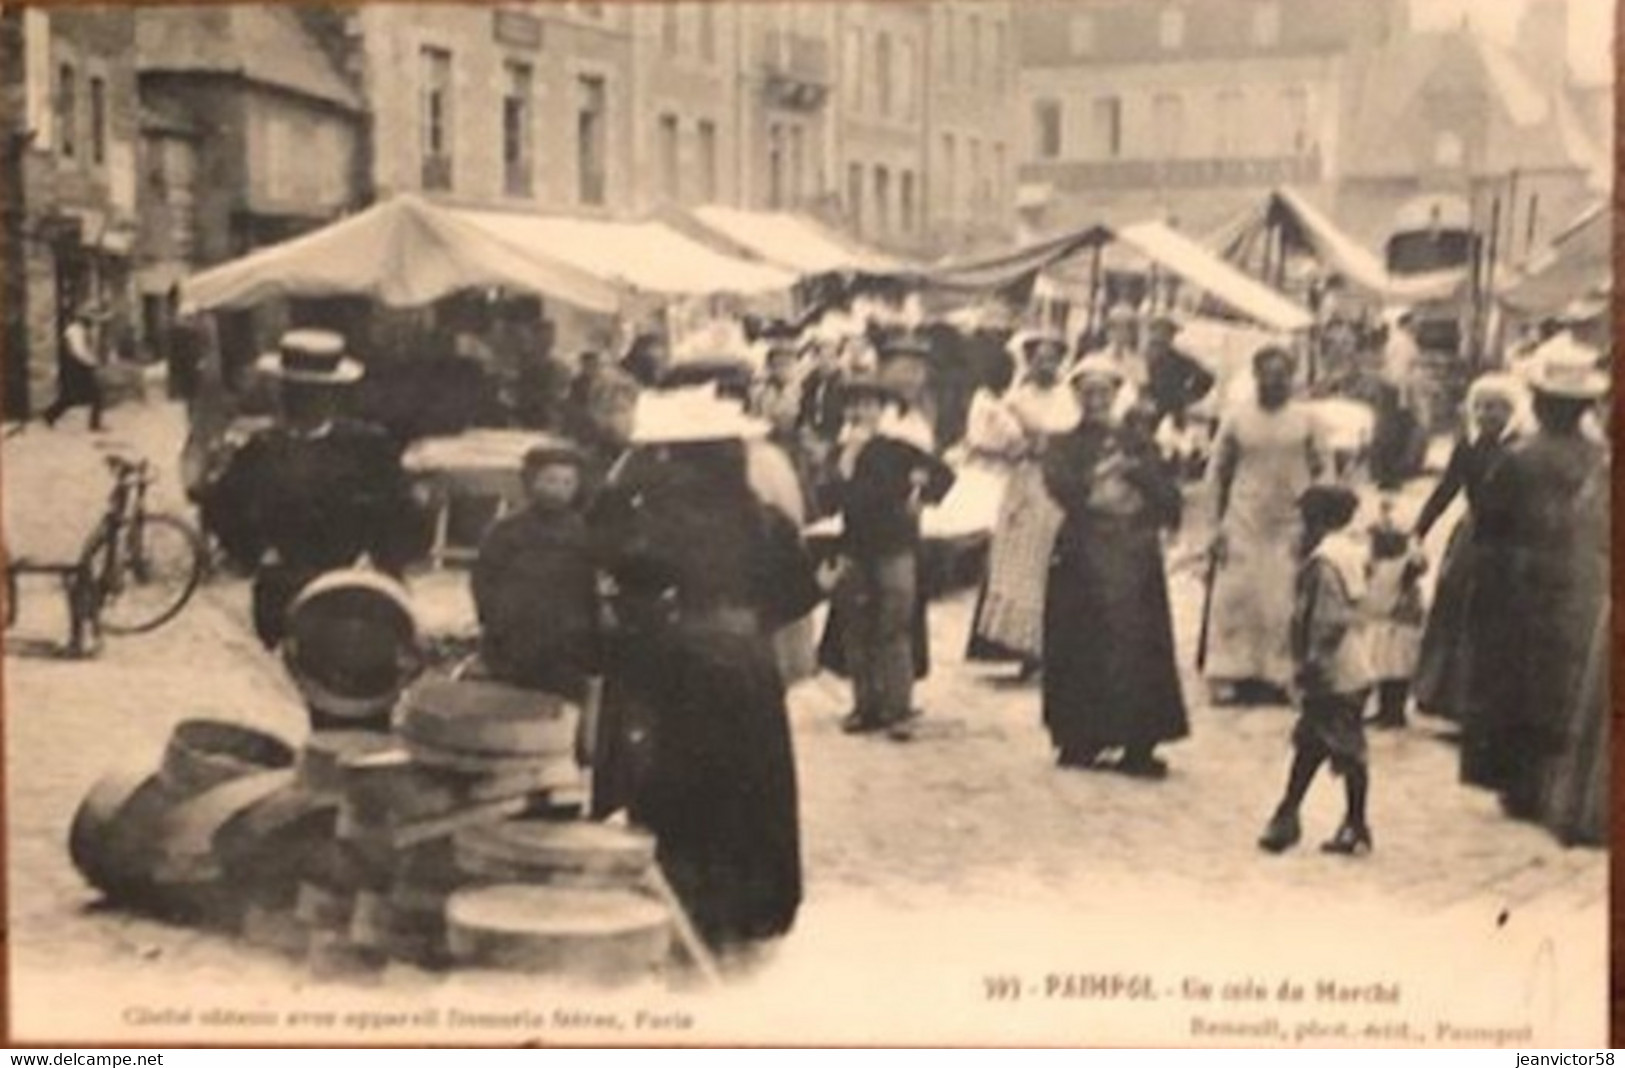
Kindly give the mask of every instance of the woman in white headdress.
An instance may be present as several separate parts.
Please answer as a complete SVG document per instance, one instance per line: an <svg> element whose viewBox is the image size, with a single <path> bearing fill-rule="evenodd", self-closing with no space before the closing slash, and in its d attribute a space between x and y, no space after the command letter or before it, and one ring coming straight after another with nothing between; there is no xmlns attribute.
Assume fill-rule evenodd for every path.
<svg viewBox="0 0 1625 1068"><path fill-rule="evenodd" d="M1005 491L989 552L987 575L973 623L967 655L970 659L1020 662L1024 679L1034 674L1041 663L1045 588L1051 551L1064 516L1044 486L1041 460L1048 439L1075 429L1081 416L1075 393L1063 380L1060 372L1067 351L1064 339L1054 334L1032 334L1020 343L1023 379L1008 392L1003 407L1019 436L1009 441L1006 455L1014 466Z"/></svg>
<svg viewBox="0 0 1625 1068"><path fill-rule="evenodd" d="M1466 510L1450 535L1425 629L1413 686L1418 708L1456 723L1463 722L1467 663L1466 616L1479 556L1474 552L1473 519L1484 483L1515 442L1527 420L1528 395L1522 381L1509 373L1495 373L1482 376L1471 384L1466 400L1466 428L1453 449L1444 473L1418 515L1413 534L1418 543L1425 540L1458 497L1465 497Z"/></svg>

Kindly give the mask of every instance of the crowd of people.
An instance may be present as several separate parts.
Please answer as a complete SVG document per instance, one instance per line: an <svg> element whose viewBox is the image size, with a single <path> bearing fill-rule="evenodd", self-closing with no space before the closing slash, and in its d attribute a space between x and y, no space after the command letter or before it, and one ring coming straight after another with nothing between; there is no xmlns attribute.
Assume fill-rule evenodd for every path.
<svg viewBox="0 0 1625 1068"><path fill-rule="evenodd" d="M1039 677L1040 712L1059 766L1158 780L1170 771L1158 749L1191 733L1172 621L1165 554L1190 497L1185 442L1193 407L1219 391L1212 372L1176 346L1180 322L1114 308L1098 341L1038 330L967 347L970 388L949 401L935 385L943 350L918 329L873 331L848 343L815 334L766 336L758 365L732 358L676 361L660 335L641 335L621 362L587 356L556 392L555 439L526 456L521 474L526 504L489 529L470 577L482 633L477 672L518 687L558 694L589 708L582 758L592 771L591 815L624 814L656 833L661 864L699 931L718 949L756 944L790 929L803 895L794 759L786 687L824 667L851 681L843 731L909 742L922 724L914 689L931 665L920 566L923 515L961 480L996 471L1004 487L966 656L1013 663L1022 681ZM1355 522L1370 500L1379 434L1352 463L1321 430L1294 350L1267 344L1253 355L1243 387L1226 399L1204 472L1213 521L1200 657L1217 704L1296 703L1299 713L1288 787L1259 844L1277 852L1298 842L1298 807L1321 766L1344 777L1349 808L1329 852L1369 851L1367 724L1403 728L1410 704L1461 724L1462 780L1498 792L1509 815L1546 822L1566 842L1600 842L1605 824L1608 453L1584 421L1608 387L1597 352L1561 335L1526 376L1487 375L1472 387L1468 429L1413 527L1402 526L1389 502L1368 528ZM293 332L262 368L280 384L281 420L237 452L208 495L223 549L254 575L255 625L268 648L280 642L279 615L312 576L364 560L396 574L419 549L412 488L378 432L343 417L339 400L361 372L336 334ZM1443 559L1432 611L1423 612L1421 543L1460 495L1468 510ZM804 537L810 522L837 516L839 534L821 561ZM346 727L342 710L312 711L313 728ZM957 443L939 437L946 406L965 430ZM813 611L828 602L820 641Z"/></svg>

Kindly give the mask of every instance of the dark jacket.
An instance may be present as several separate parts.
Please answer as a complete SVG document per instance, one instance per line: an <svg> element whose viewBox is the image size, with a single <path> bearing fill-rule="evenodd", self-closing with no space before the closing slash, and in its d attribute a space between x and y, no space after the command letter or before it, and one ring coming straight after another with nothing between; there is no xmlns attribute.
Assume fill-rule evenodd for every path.
<svg viewBox="0 0 1625 1068"><path fill-rule="evenodd" d="M918 474L925 484L919 490L920 504L941 502L956 481L953 471L935 457L911 445L889 437L878 436L861 448L852 477L841 490L841 507L844 525L843 550L855 558L872 559L915 548L920 540L919 512L911 505L915 495L915 479Z"/></svg>
<svg viewBox="0 0 1625 1068"><path fill-rule="evenodd" d="M1215 385L1215 377L1198 361L1175 348L1152 354L1148 361L1148 390L1159 421L1168 415L1181 413L1204 398Z"/></svg>
<svg viewBox="0 0 1625 1068"><path fill-rule="evenodd" d="M423 549L425 526L414 505L396 445L384 432L368 424L340 419L318 436L302 436L280 426L253 436L232 459L211 495L214 527L227 554L246 568L258 567L268 552L274 552L284 566L318 572L352 565L365 553L384 571L398 572Z"/></svg>
<svg viewBox="0 0 1625 1068"><path fill-rule="evenodd" d="M486 534L471 576L472 590L482 629L481 656L493 677L517 686L541 690L578 701L584 699L587 679L596 667L598 622L597 575L589 530L583 518L574 512L547 513L533 507L501 520Z"/></svg>

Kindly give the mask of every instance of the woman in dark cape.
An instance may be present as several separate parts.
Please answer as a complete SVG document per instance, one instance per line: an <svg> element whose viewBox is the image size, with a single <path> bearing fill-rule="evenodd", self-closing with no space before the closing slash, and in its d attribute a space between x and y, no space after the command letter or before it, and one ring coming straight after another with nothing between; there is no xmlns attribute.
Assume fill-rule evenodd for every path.
<svg viewBox="0 0 1625 1068"><path fill-rule="evenodd" d="M635 494L615 494L600 503L601 528L610 542L606 565L617 586L616 615L621 628L607 683L630 701L634 716L609 718L605 729L642 735L610 748L632 758L630 768L603 769L626 788L630 818L656 835L660 865L703 938L720 948L778 936L791 927L802 897L796 777L785 699L772 644L773 629L810 611L820 596L811 566L790 523L757 501L746 482L744 449L738 440L653 444Z"/></svg>
<svg viewBox="0 0 1625 1068"><path fill-rule="evenodd" d="M1045 599L1043 717L1063 767L1095 767L1106 750L1124 750L1116 769L1136 777L1161 778L1167 767L1153 752L1158 744L1187 736L1188 726L1176 663L1160 533L1177 522L1181 500L1177 486L1150 441L1112 423L1109 414L1122 378L1109 358L1088 357L1073 372L1083 410L1082 424L1052 442L1044 460L1045 485L1066 516L1056 541Z"/></svg>
<svg viewBox="0 0 1625 1068"><path fill-rule="evenodd" d="M1487 553L1470 608L1471 644L1469 718L1463 729L1462 781L1498 792L1504 811L1515 819L1539 819L1553 763L1563 750L1573 683L1590 650L1599 605L1608 598L1606 581L1575 581L1588 488L1596 485L1605 460L1604 448L1581 433L1582 418L1606 388L1606 377L1595 369L1595 354L1563 336L1549 348L1531 381L1539 430L1508 454L1483 487L1477 530Z"/></svg>
<svg viewBox="0 0 1625 1068"><path fill-rule="evenodd" d="M1423 541L1458 496L1465 494L1467 510L1449 538L1424 631L1413 688L1419 710L1459 724L1464 721L1469 652L1466 643L1469 627L1467 613L1480 564L1473 524L1485 481L1513 444L1519 423L1517 413L1524 405L1524 386L1508 374L1483 375L1470 386L1467 401L1469 428L1453 449L1445 471L1419 513L1413 535Z"/></svg>

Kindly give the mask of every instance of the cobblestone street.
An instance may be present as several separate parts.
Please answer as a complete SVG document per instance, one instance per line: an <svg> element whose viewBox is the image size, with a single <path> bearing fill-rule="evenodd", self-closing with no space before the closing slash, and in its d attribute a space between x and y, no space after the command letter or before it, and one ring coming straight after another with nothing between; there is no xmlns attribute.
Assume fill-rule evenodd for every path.
<svg viewBox="0 0 1625 1068"><path fill-rule="evenodd" d="M799 686L793 697L807 898L800 922L755 987L790 994L710 1026L729 1035L806 1033L825 1041L951 1041L956 1027L989 1041L1080 1040L1103 1019L1022 1007L991 1013L983 981L993 971L1150 971L1158 981L1336 967L1337 977L1402 978L1416 991L1412 1009L1481 991L1486 1019L1514 1004L1551 1035L1601 1033L1607 918L1606 854L1560 848L1544 831L1504 820L1492 797L1457 785L1454 749L1434 722L1372 737L1374 855L1350 862L1312 848L1335 828L1342 801L1335 779L1318 781L1305 814L1305 847L1281 858L1262 855L1253 843L1280 790L1289 753L1290 709L1209 708L1194 670L1186 678L1193 737L1166 750L1174 772L1161 784L1054 768L1039 718L1038 693L961 662L972 598L962 594L932 606L934 673L920 697L934 725L911 744L847 737L837 729L847 695L829 676ZM245 721L297 739L304 719L275 662L261 652L247 625L247 588L239 579L215 579L175 621L152 635L109 640L99 659L79 662L41 656L33 640L61 637L59 596L44 582L23 587L22 620L4 660L14 1027L46 1032L73 1007L60 1000L94 968L100 996L181 982L192 991L319 991L299 968L222 939L105 911L67 861L66 828L80 797L110 767L153 766L174 722L201 714ZM107 484L89 434L32 427L4 445L5 536L14 554L66 556L89 528ZM174 498L181 412L156 401L113 411L114 435L166 466L163 494ZM367 996L439 998L504 987L496 977L437 978L393 968ZM1183 660L1190 663L1201 596L1196 569L1182 569L1171 580ZM1114 1038L1156 1033L1177 1042L1182 1031L1144 1007L1111 1007ZM416 590L438 605L460 597L460 572L419 577ZM632 1040L684 1039L650 1032Z"/></svg>

